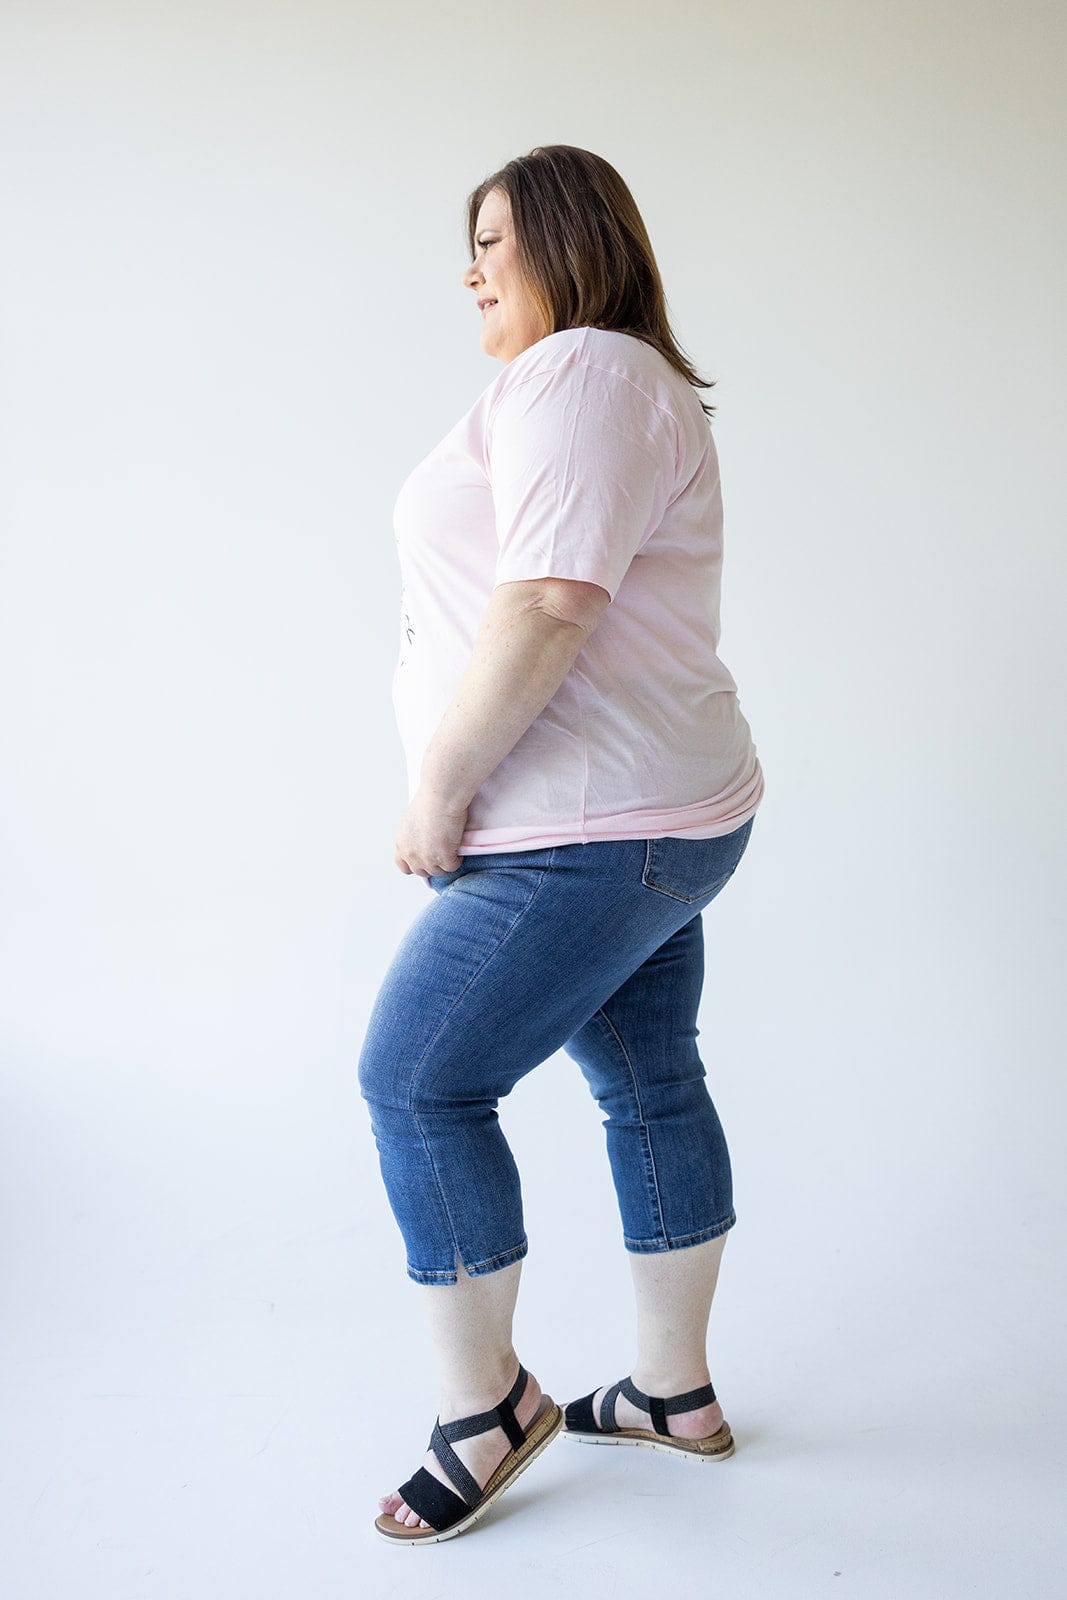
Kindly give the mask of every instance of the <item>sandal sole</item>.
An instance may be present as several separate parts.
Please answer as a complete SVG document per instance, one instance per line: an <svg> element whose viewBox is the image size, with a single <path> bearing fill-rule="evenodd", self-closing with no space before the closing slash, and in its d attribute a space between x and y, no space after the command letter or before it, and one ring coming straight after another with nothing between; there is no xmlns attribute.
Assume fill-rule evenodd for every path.
<svg viewBox="0 0 1067 1600"><path fill-rule="evenodd" d="M601 1446L630 1445L656 1449L692 1462L705 1463L724 1460L734 1454L735 1442L726 1423L721 1430L707 1439L688 1442L669 1440L648 1430L626 1429L611 1433L589 1433L579 1430L564 1429L564 1436L576 1442Z"/></svg>
<svg viewBox="0 0 1067 1600"><path fill-rule="evenodd" d="M457 1536L475 1524L491 1507L500 1496L563 1429L564 1413L550 1396L543 1396L541 1407L529 1426L527 1442L520 1451L509 1453L487 1481L482 1498L467 1516L443 1531L414 1528L400 1522L390 1514L382 1513L375 1521L376 1530L391 1543L409 1545L436 1544Z"/></svg>

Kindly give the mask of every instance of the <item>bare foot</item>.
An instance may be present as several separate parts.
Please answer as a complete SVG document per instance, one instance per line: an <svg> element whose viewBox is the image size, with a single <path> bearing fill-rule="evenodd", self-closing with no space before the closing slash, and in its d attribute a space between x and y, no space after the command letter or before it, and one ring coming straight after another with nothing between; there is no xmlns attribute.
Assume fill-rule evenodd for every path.
<svg viewBox="0 0 1067 1600"><path fill-rule="evenodd" d="M513 1447L502 1429L498 1426L466 1439L451 1442L453 1449L482 1488ZM524 1392L515 1407L516 1420L524 1429L529 1427L541 1404L542 1391L535 1377L529 1373ZM426 1528L432 1526L404 1503L399 1493L394 1491L380 1498L379 1511L391 1514L406 1526ZM493 1409L504 1397L499 1392L489 1395L468 1397L461 1410L440 1410L439 1419L443 1424L462 1415L466 1416ZM433 1452L428 1450L420 1464L454 1493L459 1489L448 1476Z"/></svg>

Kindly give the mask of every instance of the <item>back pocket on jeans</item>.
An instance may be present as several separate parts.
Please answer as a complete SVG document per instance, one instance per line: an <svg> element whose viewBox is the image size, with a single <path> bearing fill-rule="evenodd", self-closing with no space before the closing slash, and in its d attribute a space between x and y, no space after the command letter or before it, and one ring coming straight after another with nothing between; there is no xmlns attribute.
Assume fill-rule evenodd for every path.
<svg viewBox="0 0 1067 1600"><path fill-rule="evenodd" d="M750 819L731 834L707 839L666 836L648 839L642 881L646 887L688 903L712 896L722 888L737 868L746 847L754 818Z"/></svg>

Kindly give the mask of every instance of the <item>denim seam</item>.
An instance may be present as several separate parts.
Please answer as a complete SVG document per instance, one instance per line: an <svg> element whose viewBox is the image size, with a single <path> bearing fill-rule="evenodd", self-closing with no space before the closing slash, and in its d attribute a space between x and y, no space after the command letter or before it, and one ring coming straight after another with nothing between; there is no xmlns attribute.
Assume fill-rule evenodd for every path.
<svg viewBox="0 0 1067 1600"><path fill-rule="evenodd" d="M458 1243L454 1221L449 1210L444 1190L433 1155L413 1102L416 1080L429 1052L451 1015L475 980L508 940L518 923L531 906L543 883L547 869L543 867L533 892L517 913L498 944L488 953L482 963L470 977L466 986L454 999L412 1071L409 1083L408 1111L419 1134L438 1192L438 1196L449 1225L454 1255L463 1258Z"/></svg>
<svg viewBox="0 0 1067 1600"><path fill-rule="evenodd" d="M736 1213L732 1210L727 1218L709 1228L687 1235L669 1238L665 1234L663 1239L642 1240L634 1239L624 1235L624 1246L632 1251L649 1252L682 1247L714 1238L727 1231L736 1224Z"/></svg>
<svg viewBox="0 0 1067 1600"><path fill-rule="evenodd" d="M463 1265L469 1274L480 1273L493 1269L495 1263L520 1260L528 1253L529 1245L528 1237L524 1234L523 1241L518 1245L478 1262L464 1262ZM455 1282L458 1274L456 1269L446 1270L415 1268L408 1266L409 1275L424 1278L441 1279L449 1283Z"/></svg>
<svg viewBox="0 0 1067 1600"><path fill-rule="evenodd" d="M482 1270L492 1267L496 1262L503 1261L510 1257L515 1257L518 1252L525 1251L528 1247L528 1241L524 1235L523 1241L519 1244L480 1261L464 1263L468 1271L475 1270Z"/></svg>
<svg viewBox="0 0 1067 1600"><path fill-rule="evenodd" d="M616 1040L624 1058L631 1080L634 1099L637 1107L640 1128L645 1139L647 1156L661 1232L666 1239L666 1230L663 1216L662 1203L655 1162L636 1077L631 1061L621 1036L602 1007L598 1013L602 1018Z"/></svg>

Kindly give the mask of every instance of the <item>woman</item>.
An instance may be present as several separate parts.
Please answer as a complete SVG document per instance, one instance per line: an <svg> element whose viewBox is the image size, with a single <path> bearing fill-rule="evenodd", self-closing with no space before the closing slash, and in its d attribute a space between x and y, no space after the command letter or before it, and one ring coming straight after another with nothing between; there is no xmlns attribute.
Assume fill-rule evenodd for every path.
<svg viewBox="0 0 1067 1600"><path fill-rule="evenodd" d="M763 791L763 775L733 679L717 655L723 519L717 457L698 378L673 341L651 243L627 186L606 160L573 146L538 147L485 180L467 202L472 263L461 278L479 307L482 346L504 369L400 489L394 519L403 582L401 644L392 695L407 758L410 802L395 837L396 866L425 878L435 897L405 934L373 1006L359 1066L388 1198L406 1245L408 1274L421 1288L440 1367L440 1412L422 1466L382 1502L376 1528L395 1543L435 1543L469 1528L561 1429L578 1441L650 1445L701 1460L723 1459L734 1447L705 1364L707 1324L725 1236L735 1222L729 1155L695 1043L703 969L702 914L739 865ZM560 1409L519 1361L512 1344L512 1318L526 1242L518 1171L497 1120L498 1099L561 1047L577 1062L600 1106L636 1297L639 1354L632 1374Z"/></svg>

